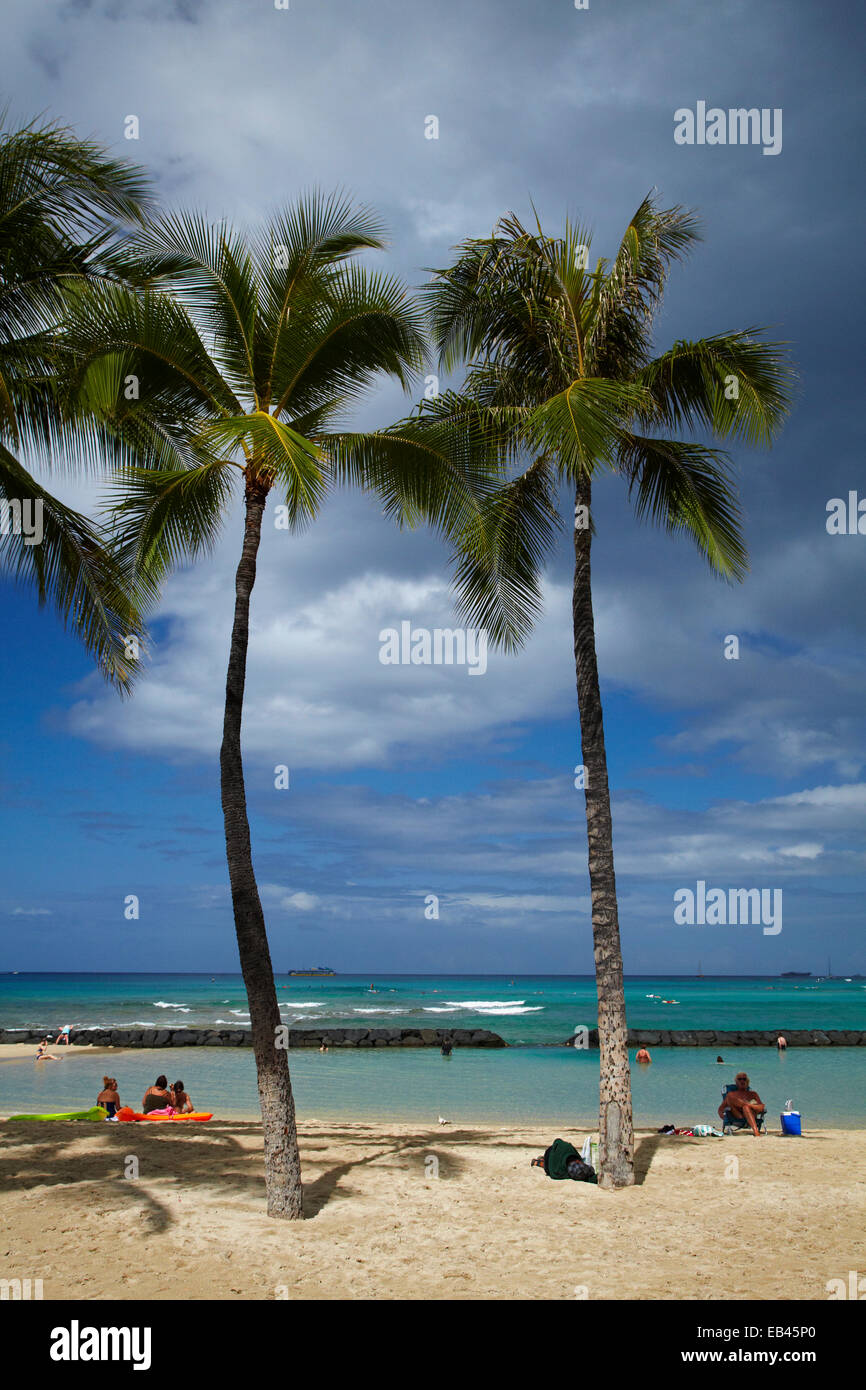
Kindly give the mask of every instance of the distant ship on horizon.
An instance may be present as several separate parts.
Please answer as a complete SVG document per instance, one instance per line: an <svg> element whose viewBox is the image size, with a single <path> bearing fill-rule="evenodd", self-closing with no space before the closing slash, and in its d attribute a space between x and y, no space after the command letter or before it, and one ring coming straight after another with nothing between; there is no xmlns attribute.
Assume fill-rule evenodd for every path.
<svg viewBox="0 0 866 1390"><path fill-rule="evenodd" d="M319 966L304 970L290 970L288 973L290 977L308 977L335 976L337 972L329 967Z"/></svg>
<svg viewBox="0 0 866 1390"><path fill-rule="evenodd" d="M811 971L789 971L787 972L782 972L780 978L786 979L793 978L811 978Z"/></svg>

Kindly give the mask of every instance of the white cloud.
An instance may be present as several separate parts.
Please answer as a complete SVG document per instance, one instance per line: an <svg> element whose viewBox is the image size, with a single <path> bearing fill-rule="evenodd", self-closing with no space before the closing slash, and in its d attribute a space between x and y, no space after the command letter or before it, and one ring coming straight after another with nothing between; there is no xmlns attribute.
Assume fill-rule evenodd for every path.
<svg viewBox="0 0 866 1390"><path fill-rule="evenodd" d="M281 906L299 911L311 911L319 905L320 900L316 895L303 892L297 892L281 899Z"/></svg>

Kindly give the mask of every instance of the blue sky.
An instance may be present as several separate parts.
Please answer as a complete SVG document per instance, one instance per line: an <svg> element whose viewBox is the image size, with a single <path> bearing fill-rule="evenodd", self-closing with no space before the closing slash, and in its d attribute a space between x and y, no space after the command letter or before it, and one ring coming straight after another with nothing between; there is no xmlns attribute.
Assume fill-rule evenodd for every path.
<svg viewBox="0 0 866 1390"><path fill-rule="evenodd" d="M791 343L799 372L797 408L772 452L736 450L752 571L737 588L712 580L688 545L636 525L615 479L596 486L593 571L626 971L740 972L815 969L864 970L864 536L828 536L826 502L866 485L860 430L861 199L850 175L859 162L858 16L800 2L698 6L673 0L571 4L293 2L289 12L219 0L131 8L92 0L45 9L9 0L0 77L13 116L51 115L149 167L166 206L196 206L249 226L311 184L344 187L379 210L392 230L386 266L417 285L461 237L486 234L501 213L535 204L550 231L569 213L593 226L593 251L609 255L646 190L700 209L706 240L671 280L657 342L761 324ZM426 628L453 626L446 552L429 534L397 534L369 500L347 493L331 499L315 529L298 538L266 525L254 605L244 745L255 858L278 968L325 960L339 970L590 971L592 962L582 794L572 784L580 746L571 651L569 547L561 545L547 573L545 613L522 655L492 655L483 678L457 668L382 667L377 633L406 619ZM151 665L130 702L104 689L76 644L28 593L2 582L2 749L4 872L0 892L0 969L233 969L237 962L223 853L217 760L232 589L242 519L236 511L213 558L168 582L155 623ZM676 926L672 894L702 879L712 886L782 888L784 928ZM677 146L673 111L697 104L783 109L783 149L774 157L755 146ZM386 387L359 409L359 424L383 424L407 409L398 391ZM59 477L56 488L82 508L96 507L101 484ZM727 633L740 636L740 661L722 657ZM140 140L122 138L127 114L139 115ZM140 920L123 919L126 895L139 895ZM275 765L291 767L290 789L274 788ZM427 115L439 116L439 140L423 138ZM439 920L423 916L429 893L439 896Z"/></svg>

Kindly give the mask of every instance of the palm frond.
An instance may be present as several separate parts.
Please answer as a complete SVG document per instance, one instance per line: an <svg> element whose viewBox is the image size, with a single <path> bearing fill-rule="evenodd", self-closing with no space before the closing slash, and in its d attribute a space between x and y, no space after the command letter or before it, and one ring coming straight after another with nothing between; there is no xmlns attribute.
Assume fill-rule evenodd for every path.
<svg viewBox="0 0 866 1390"><path fill-rule="evenodd" d="M792 406L792 370L787 344L762 341L760 329L752 328L691 341L676 341L670 349L647 364L636 378L648 391L652 399L652 409L641 413L641 423L676 429L707 429L720 438L733 437L753 444L770 444Z"/></svg>
<svg viewBox="0 0 866 1390"><path fill-rule="evenodd" d="M713 569L725 578L742 579L748 570L748 558L741 531L740 514L730 462L720 451L692 443L667 438L659 439L631 434L622 439L619 450L620 468L627 480L636 515L660 525L670 533L685 533L692 539Z"/></svg>
<svg viewBox="0 0 866 1390"><path fill-rule="evenodd" d="M114 542L119 556L134 585L137 601L143 607L155 600L160 583L172 569L212 550L219 536L236 484L237 470L221 460L188 468L158 469L123 468L115 474L108 494L114 526Z"/></svg>
<svg viewBox="0 0 866 1390"><path fill-rule="evenodd" d="M0 537L0 571L7 576L35 588L40 605L50 604L66 627L77 636L96 661L101 673L122 692L130 690L140 664L127 640L134 636L142 649L146 636L140 612L130 599L131 585L122 562L113 555L106 538L89 520L57 500L35 480L5 446L0 443L0 506L4 515ZM32 544L24 530L18 528L14 507L27 506L41 534Z"/></svg>

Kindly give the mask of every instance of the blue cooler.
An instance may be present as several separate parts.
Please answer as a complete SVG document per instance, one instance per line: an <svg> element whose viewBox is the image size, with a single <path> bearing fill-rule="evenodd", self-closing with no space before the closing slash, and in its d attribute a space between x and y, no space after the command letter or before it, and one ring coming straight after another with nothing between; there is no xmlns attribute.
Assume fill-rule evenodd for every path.
<svg viewBox="0 0 866 1390"><path fill-rule="evenodd" d="M780 1114L782 1134L784 1135L801 1136L802 1132L801 1125L801 1115L799 1111L788 1110Z"/></svg>

